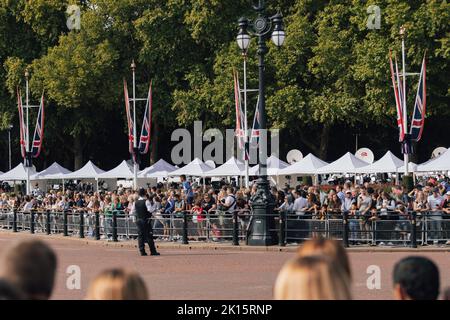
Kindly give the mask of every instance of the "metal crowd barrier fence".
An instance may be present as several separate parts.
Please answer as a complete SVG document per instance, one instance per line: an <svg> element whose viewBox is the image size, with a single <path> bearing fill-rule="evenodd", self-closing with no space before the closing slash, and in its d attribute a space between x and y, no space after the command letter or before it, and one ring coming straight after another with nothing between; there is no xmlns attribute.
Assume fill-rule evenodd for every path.
<svg viewBox="0 0 450 320"><path fill-rule="evenodd" d="M315 237L321 237L342 240L345 246L356 245L398 245L416 247L420 245L447 243L450 239L450 215L441 211L421 212L412 212L400 215L396 212L379 212L377 216L353 215L346 212L342 214L335 213L329 214L277 211L266 219L273 219L273 227L268 230L278 241L278 245L296 244ZM0 215L0 229L21 232L52 234L61 234L68 236L86 237L114 241L137 239L137 229L134 216L122 211L110 211L103 213L94 213L83 211L71 211L57 212L48 210L42 211L23 212L15 210L1 210ZM239 245L241 241L247 241L250 233L252 218L252 213L248 210L227 211L215 210L199 214L186 211L173 212L169 214L157 213L153 215L150 222L153 228L153 237L163 241L181 241L184 245L192 241L230 242L234 245Z"/></svg>

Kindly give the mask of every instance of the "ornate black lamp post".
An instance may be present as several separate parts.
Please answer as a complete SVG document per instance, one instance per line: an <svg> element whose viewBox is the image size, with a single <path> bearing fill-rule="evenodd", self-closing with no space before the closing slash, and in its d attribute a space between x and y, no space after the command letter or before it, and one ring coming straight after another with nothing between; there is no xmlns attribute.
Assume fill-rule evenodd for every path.
<svg viewBox="0 0 450 320"><path fill-rule="evenodd" d="M253 212L251 231L248 241L248 245L272 245L276 244L276 233L273 231L275 226L273 214L274 204L274 200L269 190L269 183L267 177L267 135L265 103L264 64L264 57L268 50L266 43L270 31L272 40L277 47L281 47L285 39L285 33L283 27L282 15L279 13L271 17L267 17L265 11L265 4L263 0L259 0L259 4L253 7L259 16L252 22L244 18L240 18L238 23L240 29L237 38L237 43L245 55L252 39L250 35L255 36L258 40L258 49L257 49L259 73L259 103L258 107L260 127L259 166L259 178L257 182L257 190L255 194L251 199Z"/></svg>

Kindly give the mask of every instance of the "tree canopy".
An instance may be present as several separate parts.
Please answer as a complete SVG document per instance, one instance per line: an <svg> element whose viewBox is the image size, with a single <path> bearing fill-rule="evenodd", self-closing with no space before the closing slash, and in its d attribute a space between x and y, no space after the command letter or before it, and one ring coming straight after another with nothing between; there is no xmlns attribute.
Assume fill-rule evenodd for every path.
<svg viewBox="0 0 450 320"><path fill-rule="evenodd" d="M203 120L203 128L233 128L235 124L233 84L233 69L238 71L242 82L242 55L236 44L237 22L240 16L255 17L251 0L226 1L214 0L95 0L73 1L45 0L0 0L0 131L13 124L13 158L19 162L18 121L15 93L18 85L23 92L25 68L31 72L30 86L35 100L45 91L47 108L44 153L37 165L45 166L56 160L73 169L90 159L107 169L128 156L122 79L131 80L130 64L133 59L137 62L137 95L144 96L152 79L154 107L151 158L169 158L171 143L162 143L170 139L171 131L179 126L191 129L195 120ZM279 50L270 42L266 60L267 110L269 127L281 129L281 156L292 147L331 160L354 148L354 135L358 133L360 142L380 155L388 149L399 150L395 105L390 79L388 58L390 50L400 58L401 42L398 34L400 26L406 26L407 70L418 73L424 53L427 61L427 118L423 137L416 147L421 161L426 160L436 146L449 146L448 122L450 118L449 99L449 34L450 6L445 0L379 0L375 1L357 0L267 0L268 13L282 12L287 36L284 46ZM247 57L249 89L258 86L256 42L253 38ZM81 11L80 29L68 30L66 8L71 4L77 4ZM367 27L369 5L377 5L380 9L380 29ZM414 103L417 78L408 78L408 104L410 112ZM2 131L0 141L0 169L6 169L7 142ZM257 96L249 94L249 124L252 119ZM139 120L143 112L143 105L139 110Z"/></svg>

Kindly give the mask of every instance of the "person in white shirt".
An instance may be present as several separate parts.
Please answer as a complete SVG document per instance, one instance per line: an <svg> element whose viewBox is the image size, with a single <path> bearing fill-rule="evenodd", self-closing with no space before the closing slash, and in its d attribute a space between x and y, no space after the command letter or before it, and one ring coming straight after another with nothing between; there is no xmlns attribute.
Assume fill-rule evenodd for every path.
<svg viewBox="0 0 450 320"><path fill-rule="evenodd" d="M296 192L299 196L295 199L293 207L293 211L295 211L297 215L304 215L306 210L307 208L308 210L308 202L304 191L300 191L299 193L298 191Z"/></svg>
<svg viewBox="0 0 450 320"><path fill-rule="evenodd" d="M439 240L437 239L443 238L442 230L442 215L441 206L444 200L444 199L440 194L438 188L434 188L432 193L427 199L427 209L431 211L429 212L430 228L430 238L433 239L433 244L438 244Z"/></svg>

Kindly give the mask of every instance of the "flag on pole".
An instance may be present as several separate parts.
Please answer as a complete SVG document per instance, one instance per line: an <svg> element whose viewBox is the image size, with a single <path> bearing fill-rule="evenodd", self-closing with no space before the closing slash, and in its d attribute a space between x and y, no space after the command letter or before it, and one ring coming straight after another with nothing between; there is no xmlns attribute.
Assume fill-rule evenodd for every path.
<svg viewBox="0 0 450 320"><path fill-rule="evenodd" d="M259 142L260 130L261 126L260 124L259 103L259 94L258 96L256 106L256 108L253 122L252 127L251 135L250 140L250 145L256 147L257 147Z"/></svg>
<svg viewBox="0 0 450 320"><path fill-rule="evenodd" d="M128 92L126 80L124 78L124 89L125 103L127 119L128 127L128 133L129 147L129 151L133 156L134 158L134 145L133 126L133 122L130 111L129 97Z"/></svg>
<svg viewBox="0 0 450 320"><path fill-rule="evenodd" d="M36 124L32 146L32 158L36 158L40 155L43 140L44 132L44 120L45 116L44 107L44 94L42 94Z"/></svg>
<svg viewBox="0 0 450 320"><path fill-rule="evenodd" d="M412 118L410 130L411 140L414 141L420 141L421 137L423 131L425 118L426 108L426 67L425 56L423 59L420 75L418 87L416 96L414 109Z"/></svg>
<svg viewBox="0 0 450 320"><path fill-rule="evenodd" d="M394 70L391 53L390 51L389 55L391 78L394 90L395 99L397 112L397 123L399 130L399 141L402 142L405 136L405 128L403 118L403 98L399 76L398 69L397 61L395 58L395 64L396 68L394 72Z"/></svg>
<svg viewBox="0 0 450 320"><path fill-rule="evenodd" d="M139 146L139 150L140 154L146 154L148 151L149 146L150 142L151 132L151 127L152 105L152 82L150 82L150 85L148 95L145 112L144 111L144 116L142 128L140 137Z"/></svg>
<svg viewBox="0 0 450 320"><path fill-rule="evenodd" d="M24 159L26 156L25 136L25 127L23 113L23 109L21 93L20 93L19 89L17 89L18 103L19 119L20 125L19 123L20 133L20 144L21 154Z"/></svg>
<svg viewBox="0 0 450 320"><path fill-rule="evenodd" d="M234 83L235 105L236 121L236 125L235 136L239 138L238 139L239 148L242 149L244 148L244 140L245 134L243 124L243 114L241 108L241 102L240 89L238 76L237 71L233 70Z"/></svg>

